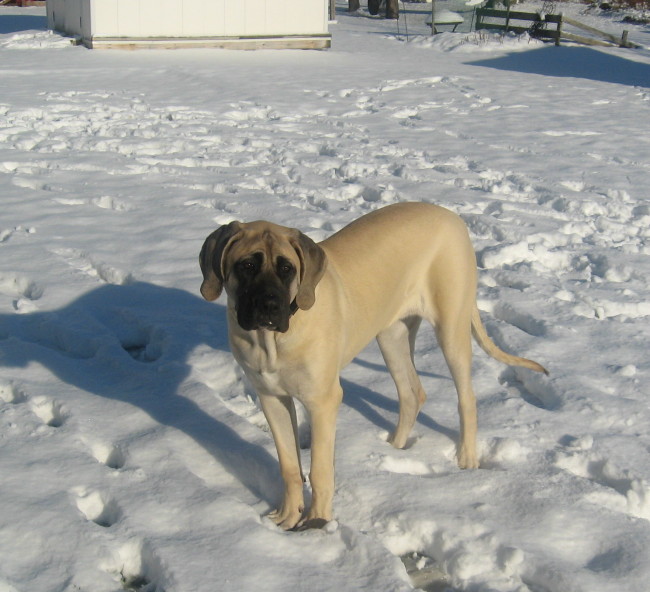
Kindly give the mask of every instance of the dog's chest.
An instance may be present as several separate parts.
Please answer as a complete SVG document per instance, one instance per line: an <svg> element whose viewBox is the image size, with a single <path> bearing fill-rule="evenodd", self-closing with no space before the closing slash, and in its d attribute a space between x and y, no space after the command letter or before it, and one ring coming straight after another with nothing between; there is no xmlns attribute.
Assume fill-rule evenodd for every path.
<svg viewBox="0 0 650 592"><path fill-rule="evenodd" d="M231 346L235 357L256 390L270 394L282 395L291 394L292 385L287 384L286 375L280 362L282 358L278 350L278 346L273 332L261 330L252 332L246 335L246 339L232 339Z"/></svg>

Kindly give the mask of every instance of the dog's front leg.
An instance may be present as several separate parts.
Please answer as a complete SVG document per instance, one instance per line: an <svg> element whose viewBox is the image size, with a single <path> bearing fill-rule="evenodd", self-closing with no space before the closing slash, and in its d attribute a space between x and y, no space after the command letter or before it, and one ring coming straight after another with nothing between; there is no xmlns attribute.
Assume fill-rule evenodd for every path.
<svg viewBox="0 0 650 592"><path fill-rule="evenodd" d="M295 406L291 396L258 395L264 413L272 432L277 450L281 473L284 483L284 495L282 505L268 515L270 519L284 529L289 530L295 527L301 519L304 509L303 484L304 480L301 467Z"/></svg>
<svg viewBox="0 0 650 592"><path fill-rule="evenodd" d="M310 480L312 491L312 501L310 509L306 517L300 524L300 528L321 528L332 519L332 510L335 480L334 473L334 459L336 424L336 418L343 394L341 387L337 380L337 384L321 397L307 403L307 408L310 414L311 422L311 457Z"/></svg>

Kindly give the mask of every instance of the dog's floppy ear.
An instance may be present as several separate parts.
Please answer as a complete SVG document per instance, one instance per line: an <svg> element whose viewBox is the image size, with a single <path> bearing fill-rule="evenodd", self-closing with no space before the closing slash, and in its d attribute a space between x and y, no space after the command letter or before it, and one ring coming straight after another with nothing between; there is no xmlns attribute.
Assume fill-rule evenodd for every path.
<svg viewBox="0 0 650 592"><path fill-rule="evenodd" d="M222 292L224 280L223 268L222 264L224 253L235 235L240 229L240 223L235 221L220 227L206 238L200 254L199 261L202 273L204 278L200 289L201 294L206 300L211 301L216 300Z"/></svg>
<svg viewBox="0 0 650 592"><path fill-rule="evenodd" d="M293 245L297 253L301 263L300 282L295 300L298 307L303 310L307 310L311 308L315 301L315 290L316 286L323 276L327 265L327 259L324 250L311 239L297 230L294 238Z"/></svg>

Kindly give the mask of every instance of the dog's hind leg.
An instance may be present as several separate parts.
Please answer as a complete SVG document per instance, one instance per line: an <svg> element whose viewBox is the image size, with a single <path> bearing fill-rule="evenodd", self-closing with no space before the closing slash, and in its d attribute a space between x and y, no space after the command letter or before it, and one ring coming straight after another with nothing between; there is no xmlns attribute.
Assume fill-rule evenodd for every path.
<svg viewBox="0 0 650 592"><path fill-rule="evenodd" d="M472 357L471 324L469 315L455 314L442 314L435 328L438 340L454 381L458 396L458 407L460 419L460 441L457 453L458 464L460 468L479 468L476 446L477 426L477 416L476 401L472 385L471 373Z"/></svg>
<svg viewBox="0 0 650 592"><path fill-rule="evenodd" d="M395 431L391 436L389 441L395 448L402 448L406 445L408 437L426 397L413 363L413 352L416 334L421 322L420 317L409 317L394 324L381 332L377 336L377 341L388 369L396 385L399 399L399 420Z"/></svg>

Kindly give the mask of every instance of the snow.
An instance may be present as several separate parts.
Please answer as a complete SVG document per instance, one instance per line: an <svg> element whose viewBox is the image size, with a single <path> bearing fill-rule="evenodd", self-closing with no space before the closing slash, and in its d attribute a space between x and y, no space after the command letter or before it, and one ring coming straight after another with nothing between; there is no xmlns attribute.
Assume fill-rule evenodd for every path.
<svg viewBox="0 0 650 592"><path fill-rule="evenodd" d="M419 571L441 569L453 590L505 592L645 592L650 576L650 467L649 308L650 36L648 28L585 12L585 22L616 33L627 27L639 50L550 47L530 39L462 33L425 36L426 27L409 21L409 38L391 22L346 13L341 3L331 51L88 51L44 30L43 9L0 8L0 506L0 590L4 592L277 590L404 591L413 589L400 555ZM198 252L206 235L228 220L268 219L302 229L318 241L369 210L406 199L436 202L462 215L471 232L481 269L478 299L488 331L501 347L545 364L550 377L503 366L477 350L473 367L479 412L480 470L460 471L454 461L458 424L454 389L430 328L421 330L415 359L429 396L406 450L393 450L385 441L398 416L394 387L373 344L342 373L345 398L338 421L336 519L322 531L282 532L263 517L278 502L282 486L271 436L251 391L228 351L223 302L207 304L199 296Z"/></svg>

